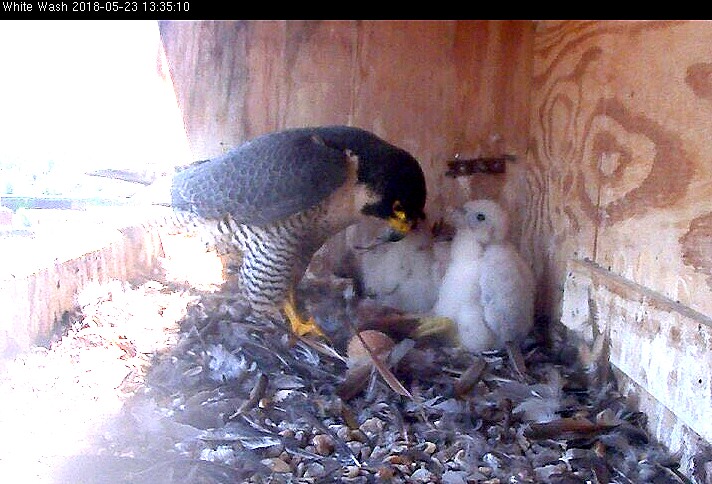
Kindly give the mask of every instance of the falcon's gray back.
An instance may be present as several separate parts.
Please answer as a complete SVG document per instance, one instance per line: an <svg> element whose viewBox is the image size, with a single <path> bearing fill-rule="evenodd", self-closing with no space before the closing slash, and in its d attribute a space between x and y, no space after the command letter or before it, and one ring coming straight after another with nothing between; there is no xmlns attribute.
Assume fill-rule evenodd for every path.
<svg viewBox="0 0 712 484"><path fill-rule="evenodd" d="M221 219L229 215L238 223L258 225L267 224L315 206L346 181L348 169L348 158L344 148L328 144L324 141L336 134L338 139L360 134L362 130L342 127L293 129L264 135L251 140L219 157L190 165L175 175L171 191L172 205L174 209L193 213L203 218Z"/></svg>

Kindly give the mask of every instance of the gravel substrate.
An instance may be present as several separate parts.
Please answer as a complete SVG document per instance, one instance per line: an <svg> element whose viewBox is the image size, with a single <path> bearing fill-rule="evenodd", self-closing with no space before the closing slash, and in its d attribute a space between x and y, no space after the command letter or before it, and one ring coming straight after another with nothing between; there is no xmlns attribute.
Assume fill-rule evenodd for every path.
<svg viewBox="0 0 712 484"><path fill-rule="evenodd" d="M472 354L436 341L416 341L406 338L413 319L354 298L347 281L307 281L302 296L308 312L317 316L330 341L297 341L280 326L250 321L229 291L210 293L153 281L136 287L116 284L97 288L84 299L71 327L51 345L5 363L5 377L0 388L7 406L1 426L13 429L1 461L3 475L23 476L12 482L111 483L257 483L336 482L449 483L663 483L690 482L677 471L677 461L649 439L644 428L646 415L630 410L616 390L596 348L583 351L561 340L544 343L532 337L518 350ZM346 346L356 327L380 329L390 334L396 344L385 363L407 394L402 394L374 368L347 369ZM45 444L51 440L59 442L54 449Z"/></svg>

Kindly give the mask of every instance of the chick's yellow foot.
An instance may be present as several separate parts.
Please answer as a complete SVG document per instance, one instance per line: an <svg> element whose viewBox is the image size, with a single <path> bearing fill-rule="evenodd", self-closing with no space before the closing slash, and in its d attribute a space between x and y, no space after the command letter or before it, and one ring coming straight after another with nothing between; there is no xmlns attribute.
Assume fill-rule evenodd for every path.
<svg viewBox="0 0 712 484"><path fill-rule="evenodd" d="M420 318L417 323L417 327L414 332L413 335L416 339L428 337L437 337L446 339L455 345L458 341L458 331L455 322L450 318L438 316L426 316Z"/></svg>
<svg viewBox="0 0 712 484"><path fill-rule="evenodd" d="M283 309L288 320L289 320L291 329L294 334L300 337L309 334L320 336L326 338L326 334L319 327L312 316L305 320L299 313L298 314L293 292L290 291L287 300L284 305Z"/></svg>

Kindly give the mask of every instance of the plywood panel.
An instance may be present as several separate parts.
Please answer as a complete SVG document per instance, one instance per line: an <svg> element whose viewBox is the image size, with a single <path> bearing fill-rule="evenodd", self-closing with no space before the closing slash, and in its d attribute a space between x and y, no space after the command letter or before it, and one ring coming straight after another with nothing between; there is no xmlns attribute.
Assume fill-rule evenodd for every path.
<svg viewBox="0 0 712 484"><path fill-rule="evenodd" d="M581 22L541 22L536 32L531 122L530 182L542 196L534 198L525 240L539 256L537 269L543 280L544 311L590 342L597 333L604 337L620 388L650 418L649 429L660 442L679 453L688 474L691 457L710 441L711 378L712 252L712 164L712 107L709 92L712 57L712 22Z"/></svg>
<svg viewBox="0 0 712 484"><path fill-rule="evenodd" d="M658 293L611 272L593 262L572 260L568 266L562 319L565 325L584 338L587 344L592 345L595 338L605 338L610 361L616 369L621 389L649 418L648 427L656 440L663 443L673 452L679 453L688 474L691 457L703 448L704 441L712 442L712 319Z"/></svg>
<svg viewBox="0 0 712 484"><path fill-rule="evenodd" d="M252 21L230 22L160 22L161 33L194 156L202 158L217 154L226 148L243 142L257 135L287 127L321 124L348 124L351 110L353 56L354 52L355 22Z"/></svg>
<svg viewBox="0 0 712 484"><path fill-rule="evenodd" d="M610 96L598 102L596 115L608 125L589 134L594 146L590 157L599 160L601 177L600 224L596 258L599 263L615 272L699 311L712 315L712 286L708 278L712 260L709 253L689 257L698 247L696 240L703 231L704 221L712 211L712 104L699 90L710 83L710 78L703 79L697 74L707 66L712 66L712 22L668 22L634 24L621 31L608 34L616 47L610 57L608 72Z"/></svg>
<svg viewBox="0 0 712 484"><path fill-rule="evenodd" d="M556 319L560 303L566 264L570 257L593 257L595 237L598 177L597 171L585 168L583 137L582 133L592 105L601 97L605 96L605 85L596 75L596 67L593 63L599 59L601 48L580 49L574 40L587 28L585 24L564 23L539 25L535 36L532 88L529 161L530 169L528 176L530 196L528 212L530 216L523 227L525 245L530 245L532 253L536 254L535 269L541 280L539 299L541 311ZM568 51L561 47L568 42L571 46Z"/></svg>
<svg viewBox="0 0 712 484"><path fill-rule="evenodd" d="M286 23L286 35L284 76L286 84L286 91L281 127L334 124L351 124L353 107L356 45L357 23L353 21L331 21L327 22L291 21Z"/></svg>
<svg viewBox="0 0 712 484"><path fill-rule="evenodd" d="M547 282L545 298L550 313L557 316L567 260L587 257L623 276L704 313L712 313L712 287L709 283L711 250L699 247L707 232L707 218L712 210L712 172L709 161L712 154L712 105L709 101L709 68L711 60L712 24L705 22L543 22L536 33L531 126L531 172L528 179L543 196L535 198L526 234L534 252L542 256L537 268Z"/></svg>
<svg viewBox="0 0 712 484"><path fill-rule="evenodd" d="M160 32L179 104L193 155L197 160L221 153L223 145L228 145L242 138L265 118L274 117L277 106L265 106L258 119L249 119L244 116L248 104L249 52L248 39L253 37L251 24L243 22L159 22ZM275 47L283 44L276 40ZM258 46L263 44L257 41Z"/></svg>

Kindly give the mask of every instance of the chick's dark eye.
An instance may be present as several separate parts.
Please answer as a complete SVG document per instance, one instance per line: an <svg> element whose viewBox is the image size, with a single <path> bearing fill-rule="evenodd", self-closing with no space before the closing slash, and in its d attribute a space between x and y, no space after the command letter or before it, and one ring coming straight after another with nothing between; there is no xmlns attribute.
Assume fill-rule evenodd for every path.
<svg viewBox="0 0 712 484"><path fill-rule="evenodd" d="M484 214L480 213L478 213L476 217L477 220L480 221L484 221L486 218Z"/></svg>

